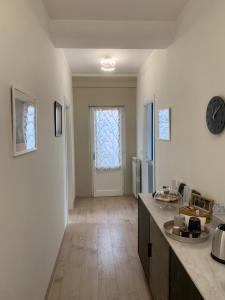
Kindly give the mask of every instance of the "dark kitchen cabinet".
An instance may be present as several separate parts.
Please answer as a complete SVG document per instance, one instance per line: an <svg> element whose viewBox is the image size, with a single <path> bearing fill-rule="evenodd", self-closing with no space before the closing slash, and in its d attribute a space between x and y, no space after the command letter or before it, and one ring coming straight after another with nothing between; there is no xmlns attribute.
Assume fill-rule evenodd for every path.
<svg viewBox="0 0 225 300"><path fill-rule="evenodd" d="M157 225L154 221L150 215L150 237L151 253L150 257L149 276L149 283L152 296L153 300L165 300L169 299L169 255L170 251L169 246L166 240Z"/></svg>
<svg viewBox="0 0 225 300"><path fill-rule="evenodd" d="M204 299L201 295L191 279L186 271L175 254L171 248L170 253L170 300L204 300Z"/></svg>
<svg viewBox="0 0 225 300"><path fill-rule="evenodd" d="M149 284L153 300L204 300L194 283L181 263L169 245L169 243L152 217L149 211L139 196L138 203L138 250L140 259Z"/></svg>
<svg viewBox="0 0 225 300"><path fill-rule="evenodd" d="M149 280L149 258L150 252L149 254L150 247L149 249L150 241L150 214L148 210L145 206L143 202L139 196L138 201L138 251L139 255L147 280Z"/></svg>
<svg viewBox="0 0 225 300"><path fill-rule="evenodd" d="M169 246L166 240L151 216L148 210L141 199L139 197L138 204L138 250L140 259L146 276L149 283L150 288L153 300L167 300L169 297Z"/></svg>

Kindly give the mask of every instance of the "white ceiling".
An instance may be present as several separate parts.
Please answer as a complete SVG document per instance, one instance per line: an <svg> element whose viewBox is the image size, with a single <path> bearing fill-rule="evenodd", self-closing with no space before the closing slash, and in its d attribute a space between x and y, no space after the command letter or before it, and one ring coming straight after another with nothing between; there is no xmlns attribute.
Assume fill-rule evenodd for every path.
<svg viewBox="0 0 225 300"><path fill-rule="evenodd" d="M113 74L135 75L151 52L149 49L165 49L171 44L175 36L176 20L188 0L42 0L49 16L49 29L51 37L55 47L64 48L65 55L74 74L85 75L97 75L104 74L100 69L100 60L105 56L110 56L115 57L117 64L116 70Z"/></svg>
<svg viewBox="0 0 225 300"><path fill-rule="evenodd" d="M64 49L64 52L72 70L73 75L136 75L142 65L151 53L151 50L145 50L123 49L69 49ZM108 73L101 71L101 64L100 66L101 59L106 56L114 57L116 61L116 69L114 72Z"/></svg>
<svg viewBox="0 0 225 300"><path fill-rule="evenodd" d="M173 40L175 33L175 21L185 5L190 0L42 0L49 16L49 28L53 43L56 47L63 48L87 48L94 49L98 48L133 49L163 49L168 47Z"/></svg>
<svg viewBox="0 0 225 300"><path fill-rule="evenodd" d="M148 21L174 21L187 1L188 0L43 0L50 18L53 19L59 19L70 20L74 19L79 20L125 20Z"/></svg>

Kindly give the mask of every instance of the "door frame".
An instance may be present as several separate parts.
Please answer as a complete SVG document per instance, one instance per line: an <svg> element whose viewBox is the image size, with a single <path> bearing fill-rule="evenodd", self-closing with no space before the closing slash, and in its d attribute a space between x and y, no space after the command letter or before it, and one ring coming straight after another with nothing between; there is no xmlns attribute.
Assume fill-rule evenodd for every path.
<svg viewBox="0 0 225 300"><path fill-rule="evenodd" d="M126 119L125 111L125 107L122 105L97 105L95 106L89 106L89 133L90 131L89 140L89 149L90 165L91 185L91 190L92 188L91 195L92 197L96 197L95 193L94 184L94 127L92 126L94 123L93 117L94 115L94 109L99 108L119 108L121 109L122 117L121 119L122 123L122 128L121 132L122 136L121 135L122 149L122 173L123 171L122 180L122 190L124 195L125 193L125 174L127 165L126 160L126 124L125 117Z"/></svg>
<svg viewBox="0 0 225 300"><path fill-rule="evenodd" d="M143 161L144 165L142 169L142 178L144 179L142 183L144 193L148 193L148 168L146 167L147 163L147 159L146 155L147 151L147 142L146 138L147 134L147 128L146 123L147 125L146 113L146 109L147 105L152 104L153 106L153 131L153 150L152 148L153 154L153 192L154 192L156 188L155 169L155 160L156 156L155 145L155 102L155 96L154 96L152 101L149 101L144 104L144 116L143 121L144 119L143 132Z"/></svg>
<svg viewBox="0 0 225 300"><path fill-rule="evenodd" d="M64 211L65 209L64 215L65 221L64 219L65 226L68 224L69 220L69 211L71 207L70 200L70 191L72 187L71 186L71 182L69 179L71 174L70 173L70 167L69 167L71 156L71 151L72 147L71 142L71 135L70 110L70 105L67 104L66 97L64 97L64 123L63 121L64 127Z"/></svg>

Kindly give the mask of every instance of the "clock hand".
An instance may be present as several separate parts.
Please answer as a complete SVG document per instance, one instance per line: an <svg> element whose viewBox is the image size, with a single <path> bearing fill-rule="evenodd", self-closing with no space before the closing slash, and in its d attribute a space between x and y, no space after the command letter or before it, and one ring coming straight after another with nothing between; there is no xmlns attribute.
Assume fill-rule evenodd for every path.
<svg viewBox="0 0 225 300"><path fill-rule="evenodd" d="M213 118L214 121L215 119L215 117L216 115L223 105L222 103L221 105L219 105L213 114L212 118Z"/></svg>

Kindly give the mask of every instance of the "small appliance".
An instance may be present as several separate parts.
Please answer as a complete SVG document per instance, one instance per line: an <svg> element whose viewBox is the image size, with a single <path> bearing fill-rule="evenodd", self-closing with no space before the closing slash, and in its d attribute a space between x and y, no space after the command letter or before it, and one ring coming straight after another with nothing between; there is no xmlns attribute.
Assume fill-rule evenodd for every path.
<svg viewBox="0 0 225 300"><path fill-rule="evenodd" d="M213 238L212 246L212 250L211 255L215 260L221 263L225 264L225 224L220 224L215 230Z"/></svg>

